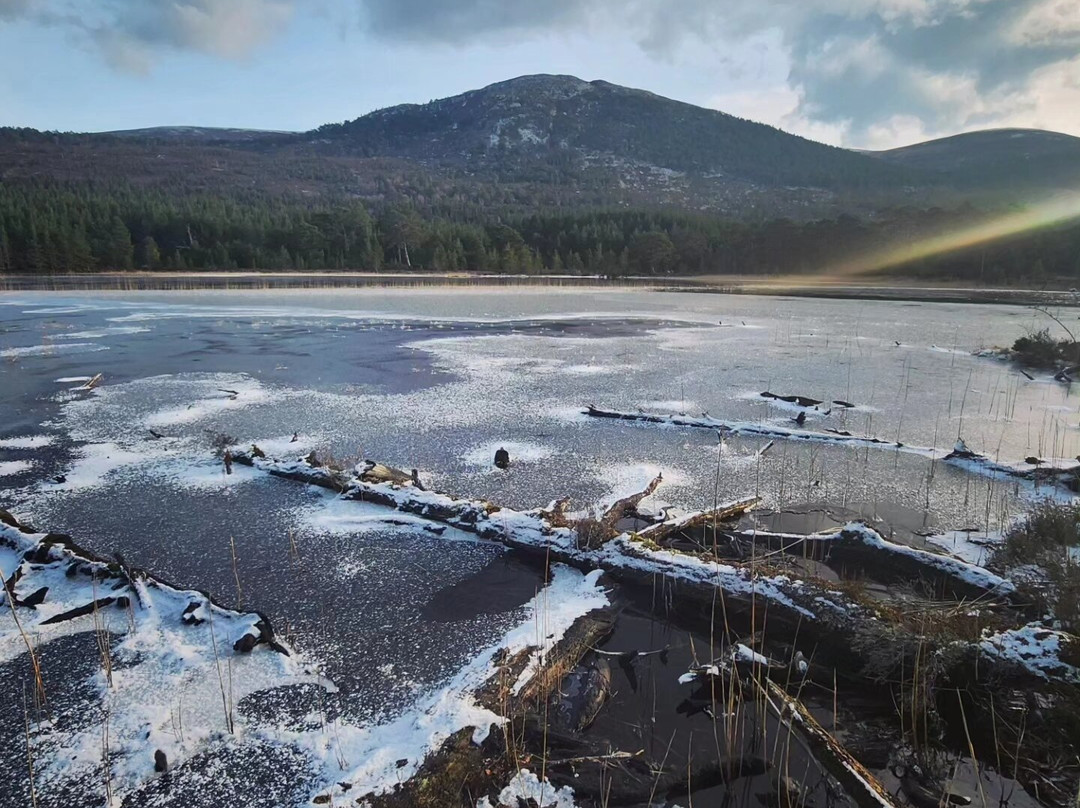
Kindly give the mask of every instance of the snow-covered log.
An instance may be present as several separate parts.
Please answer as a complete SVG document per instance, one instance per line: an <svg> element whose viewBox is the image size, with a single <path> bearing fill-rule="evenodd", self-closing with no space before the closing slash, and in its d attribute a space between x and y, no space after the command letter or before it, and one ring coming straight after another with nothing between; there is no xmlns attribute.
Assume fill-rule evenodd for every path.
<svg viewBox="0 0 1080 808"><path fill-rule="evenodd" d="M237 653L248 653L261 644L288 656L289 650L276 638L269 618L258 612L243 612L217 605L207 593L175 587L144 571L130 567L122 560L108 561L78 546L68 535L41 532L20 523L11 513L0 509L0 574L3 580L2 597L13 605L25 630L65 623L105 608L147 610L168 602L167 615L175 612L179 623L196 626L213 619L221 638Z"/></svg>
<svg viewBox="0 0 1080 808"><path fill-rule="evenodd" d="M1016 594L1016 586L1010 581L984 568L941 553L928 551L889 541L864 523L852 522L838 530L811 534L782 533L759 530L742 530L731 534L745 542L751 542L786 553L871 569L870 577L885 581L910 580L924 580L933 584L936 589L956 598L981 598L1012 599Z"/></svg>
<svg viewBox="0 0 1080 808"><path fill-rule="evenodd" d="M886 449L938 460L983 476L1026 480L1038 484L1059 486L1074 492L1080 490L1080 463L1073 459L1053 460L1031 457L1018 462L1001 462L972 451L961 440L949 451L925 447L913 446L872 436L861 436L842 430L812 430L749 422L727 421L706 415L700 417L600 409L590 405L582 413L592 417L670 426L710 429L725 435L759 437L775 440L789 440L861 448Z"/></svg>

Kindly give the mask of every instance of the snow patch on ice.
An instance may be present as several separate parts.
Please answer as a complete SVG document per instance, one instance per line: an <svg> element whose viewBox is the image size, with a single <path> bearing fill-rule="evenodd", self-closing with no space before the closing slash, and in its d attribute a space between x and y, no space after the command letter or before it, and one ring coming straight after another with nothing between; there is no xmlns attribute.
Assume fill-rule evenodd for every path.
<svg viewBox="0 0 1080 808"><path fill-rule="evenodd" d="M474 727L473 741L482 744L493 726L501 726L506 720L478 704L473 696L497 671L495 658L503 648L512 655L531 649L530 671L539 668L541 658L560 640L578 618L609 603L606 593L598 586L599 570L586 574L564 565L554 565L551 583L524 607L523 621L465 666L445 685L420 698L414 709L390 721L372 726L338 726L331 737L321 732L295 733L279 729L275 737L290 741L324 764L324 782L320 794L330 790L335 797L341 795L339 782L361 784L366 794L382 794L416 774L427 754L435 750L453 734L464 727ZM361 795L354 788L346 793L351 800Z"/></svg>
<svg viewBox="0 0 1080 808"><path fill-rule="evenodd" d="M555 450L551 447L528 442L512 441L491 441L474 447L461 455L461 459L468 465L492 470L496 470L494 466L494 454L500 448L506 449L510 456L511 464L522 463L535 463L548 459L553 456Z"/></svg>
<svg viewBox="0 0 1080 808"><path fill-rule="evenodd" d="M107 479L113 476L122 469L147 463L154 459L154 455L145 450L133 451L111 442L89 443L77 449L75 461L65 473L63 482L50 482L44 485L46 491L74 491L96 488L105 484Z"/></svg>
<svg viewBox="0 0 1080 808"><path fill-rule="evenodd" d="M110 336L127 335L150 332L152 330L148 327L136 326L111 326L98 329L63 333L59 333L51 335L51 339L96 339L105 338Z"/></svg>
<svg viewBox="0 0 1080 808"><path fill-rule="evenodd" d="M33 469L33 462L22 460L17 460L13 461L0 461L0 477L13 476Z"/></svg>
<svg viewBox="0 0 1080 808"><path fill-rule="evenodd" d="M955 530L925 537L928 542L947 551L952 555L968 563L980 566L985 566L996 548L1002 543L1003 539L1000 531L989 532Z"/></svg>
<svg viewBox="0 0 1080 808"><path fill-rule="evenodd" d="M53 436L45 435L39 435L37 436L29 436L6 438L0 439L0 449L35 449L44 447L52 444L54 440Z"/></svg>
<svg viewBox="0 0 1080 808"><path fill-rule="evenodd" d="M666 485L681 485L687 482L687 475L678 469L660 467L652 464L643 463L639 464L615 464L602 467L596 476L610 488L597 504L596 510L602 514L618 501L624 498L643 491L658 475L662 475L663 479L658 489Z"/></svg>
<svg viewBox="0 0 1080 808"><path fill-rule="evenodd" d="M108 346L85 342L79 343L52 344L9 348L0 350L0 358L17 358L39 356L50 356L58 354L69 354L104 351L108 350Z"/></svg>

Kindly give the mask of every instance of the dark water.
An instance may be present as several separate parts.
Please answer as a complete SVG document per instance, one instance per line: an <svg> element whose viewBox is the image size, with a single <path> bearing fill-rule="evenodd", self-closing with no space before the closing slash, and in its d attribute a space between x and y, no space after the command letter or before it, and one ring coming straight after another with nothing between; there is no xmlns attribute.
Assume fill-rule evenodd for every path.
<svg viewBox="0 0 1080 808"><path fill-rule="evenodd" d="M1029 382L1003 362L970 356L975 349L1001 345L1043 322L1035 312L1013 307L678 295L625 289L441 288L43 294L0 294L0 439L49 435L52 445L30 449L0 445L0 465L27 462L30 468L0 476L0 503L47 529L68 532L100 554L122 553L133 565L266 614L340 689L323 707L359 724L398 714L506 631L542 581L542 572L504 560L501 550L460 537L366 523L321 492L247 472L226 478L211 451L215 434L274 447L273 453L329 452L340 458L369 457L420 473L436 488L529 508L566 495L581 509L638 488L660 470L667 480L654 499L687 509L757 493L774 509L796 504L879 518L884 532L915 543L923 532L969 527L997 530L1039 492L893 452L782 443L760 458L761 439L728 440L722 447L708 431L662 429L583 419L579 409L589 403L633 410L703 412L729 419L788 424L795 412L760 399L763 390L854 402L857 409L812 414L808 425L865 432L919 446L946 448L961 434L972 447L1006 460L1080 453L1077 402L1071 387L1043 379ZM639 729L607 727L621 741L656 747L678 729L680 750L707 741L713 729L679 719L640 714ZM656 638L681 649L666 669L645 673L639 683L667 702L688 650L679 637ZM105 380L93 393L57 379L100 374ZM490 467L497 447L508 446L515 463L504 473ZM619 625L627 638L658 630L635 617ZM645 703L622 681L625 710ZM5 717L14 734L22 711Z"/></svg>

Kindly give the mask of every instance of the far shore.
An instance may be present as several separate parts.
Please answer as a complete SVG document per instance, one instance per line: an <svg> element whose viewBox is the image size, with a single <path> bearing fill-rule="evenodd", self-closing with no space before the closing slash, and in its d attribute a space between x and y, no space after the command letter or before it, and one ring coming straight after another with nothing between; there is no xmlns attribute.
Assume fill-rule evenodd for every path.
<svg viewBox="0 0 1080 808"><path fill-rule="evenodd" d="M1080 297L1068 279L1055 279L1035 287L983 285L966 280L954 281L882 276L857 277L716 275L655 277L547 274L527 275L458 272L440 273L414 270L372 271L238 271L141 271L32 275L0 274L0 293L24 291L146 291L269 290L382 287L483 286L508 286L631 289L660 291L880 300L1029 305L1080 305Z"/></svg>

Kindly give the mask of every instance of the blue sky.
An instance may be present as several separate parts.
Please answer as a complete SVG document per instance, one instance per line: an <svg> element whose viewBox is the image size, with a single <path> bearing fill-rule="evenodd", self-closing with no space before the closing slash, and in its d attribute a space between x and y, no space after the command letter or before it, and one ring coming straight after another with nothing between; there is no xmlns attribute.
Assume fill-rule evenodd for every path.
<svg viewBox="0 0 1080 808"><path fill-rule="evenodd" d="M1080 0L699 0L354 0L0 0L0 125L84 131L176 124L302 129L358 116L377 107L447 96L518 75L543 72L604 79L770 123L790 131L840 145L885 147L988 126L1032 126L1080 134Z"/></svg>

